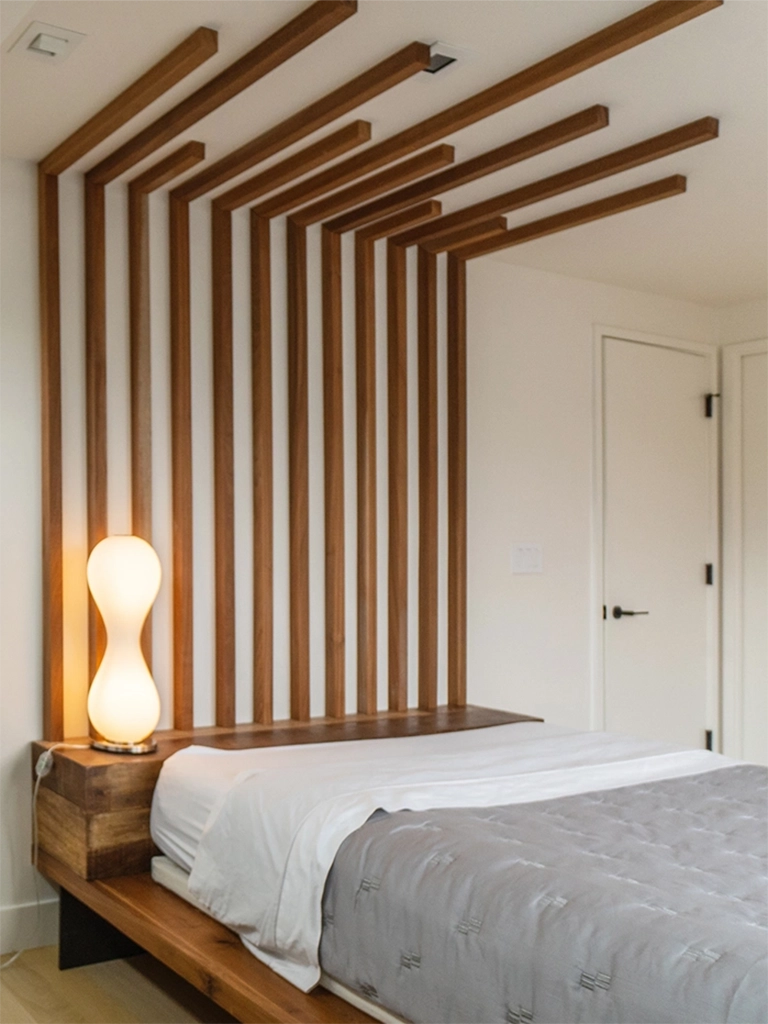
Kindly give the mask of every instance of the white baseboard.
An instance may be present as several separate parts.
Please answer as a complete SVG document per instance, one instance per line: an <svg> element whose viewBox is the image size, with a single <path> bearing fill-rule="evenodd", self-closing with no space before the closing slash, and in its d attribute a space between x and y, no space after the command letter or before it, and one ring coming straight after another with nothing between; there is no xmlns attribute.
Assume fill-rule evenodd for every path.
<svg viewBox="0 0 768 1024"><path fill-rule="evenodd" d="M0 907L0 955L15 952L20 949L54 945L58 944L58 913L59 903L58 899L47 899L40 903L39 919L37 906L34 902L24 904Z"/></svg>

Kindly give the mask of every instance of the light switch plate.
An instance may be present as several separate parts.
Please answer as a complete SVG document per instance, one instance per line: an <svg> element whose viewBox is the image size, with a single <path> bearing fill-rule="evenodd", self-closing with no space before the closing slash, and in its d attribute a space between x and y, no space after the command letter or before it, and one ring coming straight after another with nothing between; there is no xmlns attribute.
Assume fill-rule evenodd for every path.
<svg viewBox="0 0 768 1024"><path fill-rule="evenodd" d="M541 544L523 543L513 544L512 553L512 574L526 574L543 573L543 550Z"/></svg>

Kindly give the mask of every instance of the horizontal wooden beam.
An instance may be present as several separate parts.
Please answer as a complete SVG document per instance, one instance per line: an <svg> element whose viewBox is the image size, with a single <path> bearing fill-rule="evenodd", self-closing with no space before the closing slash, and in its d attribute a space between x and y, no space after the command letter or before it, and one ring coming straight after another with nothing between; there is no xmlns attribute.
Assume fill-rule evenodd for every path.
<svg viewBox="0 0 768 1024"><path fill-rule="evenodd" d="M496 217L489 220L458 229L450 235L445 235L437 242L425 244L421 247L426 251L436 254L444 252L451 252L473 242L496 237L507 231L506 217Z"/></svg>
<svg viewBox="0 0 768 1024"><path fill-rule="evenodd" d="M140 132L93 168L91 172L95 181L105 184L113 180L201 119L238 94L355 13L357 6L356 0L318 0L225 69L212 79Z"/></svg>
<svg viewBox="0 0 768 1024"><path fill-rule="evenodd" d="M465 100L374 145L366 151L366 163L355 165L354 176L360 176L439 140L582 72L721 5L724 0L659 0ZM319 187L324 193L335 187L333 176L325 171L306 182L307 188ZM351 162L344 161L334 167L332 172L344 181Z"/></svg>
<svg viewBox="0 0 768 1024"><path fill-rule="evenodd" d="M357 120L255 176L216 198L214 203L222 209L232 210L251 203L261 196L310 171L356 147L371 140L371 126L369 122Z"/></svg>
<svg viewBox="0 0 768 1024"><path fill-rule="evenodd" d="M398 163L380 172L320 200L316 203L293 214L293 219L298 223L309 226L357 203L361 199L380 194L407 181L411 181L452 162L454 158L454 147L441 144Z"/></svg>
<svg viewBox="0 0 768 1024"><path fill-rule="evenodd" d="M357 229L370 222L433 195L438 195L510 166L607 126L609 122L608 108L596 105L539 130L475 157L341 215L327 225L333 230L341 232Z"/></svg>
<svg viewBox="0 0 768 1024"><path fill-rule="evenodd" d="M390 217L379 220L356 233L356 238L363 242L368 241L373 242L396 234L440 215L442 210L442 204L434 199L394 214Z"/></svg>
<svg viewBox="0 0 768 1024"><path fill-rule="evenodd" d="M474 241L487 238L494 237L507 230L506 218L498 217L477 224L473 224L456 230L449 235L445 235L433 245L421 245L425 250L434 253L448 252ZM414 244L412 228L399 234L391 236L392 243L405 249Z"/></svg>
<svg viewBox="0 0 768 1024"><path fill-rule="evenodd" d="M191 179L178 192L178 197L191 201L214 189L354 109L426 67L429 62L429 46L414 41L384 60L255 138Z"/></svg>
<svg viewBox="0 0 768 1024"><path fill-rule="evenodd" d="M686 178L681 175L674 175L657 181L514 228L497 237L470 244L453 252L456 257L465 260L497 251L648 204L686 192Z"/></svg>
<svg viewBox="0 0 768 1024"><path fill-rule="evenodd" d="M174 49L52 151L42 162L42 169L49 174L60 174L75 163L217 52L218 46L218 33L209 28L201 27L196 30Z"/></svg>
<svg viewBox="0 0 768 1024"><path fill-rule="evenodd" d="M716 118L705 117L540 180L498 195L443 217L423 227L416 227L400 244L427 244L437 242L462 227L481 222L492 216L507 213L653 161L698 144L716 139L718 135L718 122Z"/></svg>
<svg viewBox="0 0 768 1024"><path fill-rule="evenodd" d="M205 159L205 146L202 142L190 141L131 181L128 186L136 193L148 194L162 187L175 178L200 162Z"/></svg>

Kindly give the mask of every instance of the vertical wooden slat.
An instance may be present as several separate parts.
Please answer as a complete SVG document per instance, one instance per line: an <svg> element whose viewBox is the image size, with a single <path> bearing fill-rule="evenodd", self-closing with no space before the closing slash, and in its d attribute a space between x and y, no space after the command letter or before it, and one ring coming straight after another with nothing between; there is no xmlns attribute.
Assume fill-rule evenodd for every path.
<svg viewBox="0 0 768 1024"><path fill-rule="evenodd" d="M170 304L172 496L173 532L172 576L173 580L173 665L174 727L178 729L193 728L193 555L190 336L190 265L189 204L170 197L169 206Z"/></svg>
<svg viewBox="0 0 768 1024"><path fill-rule="evenodd" d="M448 677L448 702L450 706L466 706L467 646L467 434L466 301L466 263L449 253L447 260L447 337L448 493L447 507L448 557L447 665Z"/></svg>
<svg viewBox="0 0 768 1024"><path fill-rule="evenodd" d="M215 661L216 725L230 727L235 724L235 588L233 406L232 321L233 313L232 276L232 213L213 203L211 209L212 287L212 325L214 495Z"/></svg>
<svg viewBox="0 0 768 1024"><path fill-rule="evenodd" d="M326 629L326 716L343 717L345 713L345 564L343 370L341 303L341 236L323 227L321 236L323 356L325 522L325 607Z"/></svg>
<svg viewBox="0 0 768 1024"><path fill-rule="evenodd" d="M87 545L89 553L107 534L107 446L106 351L106 228L104 187L85 177L85 368L87 479ZM93 599L89 595L88 636L88 652L89 680L93 679L104 652L106 640L103 622Z"/></svg>
<svg viewBox="0 0 768 1024"><path fill-rule="evenodd" d="M358 713L371 714L377 710L377 568L376 397L375 306L375 262L374 241L357 234L355 238L356 379L357 423L357 643L358 670L357 699Z"/></svg>
<svg viewBox="0 0 768 1024"><path fill-rule="evenodd" d="M132 533L152 544L152 383L151 360L149 194L202 160L206 149L201 142L190 141L131 181L128 191L129 286L130 380L130 421ZM148 666L152 669L152 615L151 611L142 631L142 647Z"/></svg>
<svg viewBox="0 0 768 1024"><path fill-rule="evenodd" d="M131 186L128 200L129 264L130 383L131 439L131 487L132 533L152 544L152 500L151 369L149 235L149 200L147 195ZM152 668L152 625L150 613L145 623L142 634L142 647L148 666Z"/></svg>
<svg viewBox="0 0 768 1024"><path fill-rule="evenodd" d="M287 218L287 315L289 448L289 558L290 592L290 696L291 719L303 721L310 717L309 662L309 561L308 426L307 327L307 266L306 229Z"/></svg>
<svg viewBox="0 0 768 1024"><path fill-rule="evenodd" d="M407 709L408 639L408 498L407 413L407 362L406 251L388 241L387 254L388 340L388 418L389 542L388 641L389 661L388 684L389 706L392 711Z"/></svg>
<svg viewBox="0 0 768 1024"><path fill-rule="evenodd" d="M273 460L272 415L271 259L270 221L251 214L251 297L253 441L254 565L254 722L271 725L273 718Z"/></svg>
<svg viewBox="0 0 768 1024"><path fill-rule="evenodd" d="M59 238L58 178L39 169L38 174L38 216L41 356L42 510L42 555L43 737L48 740L62 740L64 735L63 706L63 603L62 514L62 457Z"/></svg>
<svg viewBox="0 0 768 1024"><path fill-rule="evenodd" d="M419 675L419 706L423 711L437 707L438 544L437 415L437 256L420 247L418 251L418 384L419 406L419 607L419 644L418 653Z"/></svg>

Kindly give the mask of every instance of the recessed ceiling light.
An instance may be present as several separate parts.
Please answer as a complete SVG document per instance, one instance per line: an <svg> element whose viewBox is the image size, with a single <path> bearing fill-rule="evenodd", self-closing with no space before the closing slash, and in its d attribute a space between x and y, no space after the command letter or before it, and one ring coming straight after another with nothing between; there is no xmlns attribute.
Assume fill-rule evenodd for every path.
<svg viewBox="0 0 768 1024"><path fill-rule="evenodd" d="M82 33L39 22L32 22L9 49L17 53L31 56L49 63L57 63L66 59L75 48L86 36Z"/></svg>

